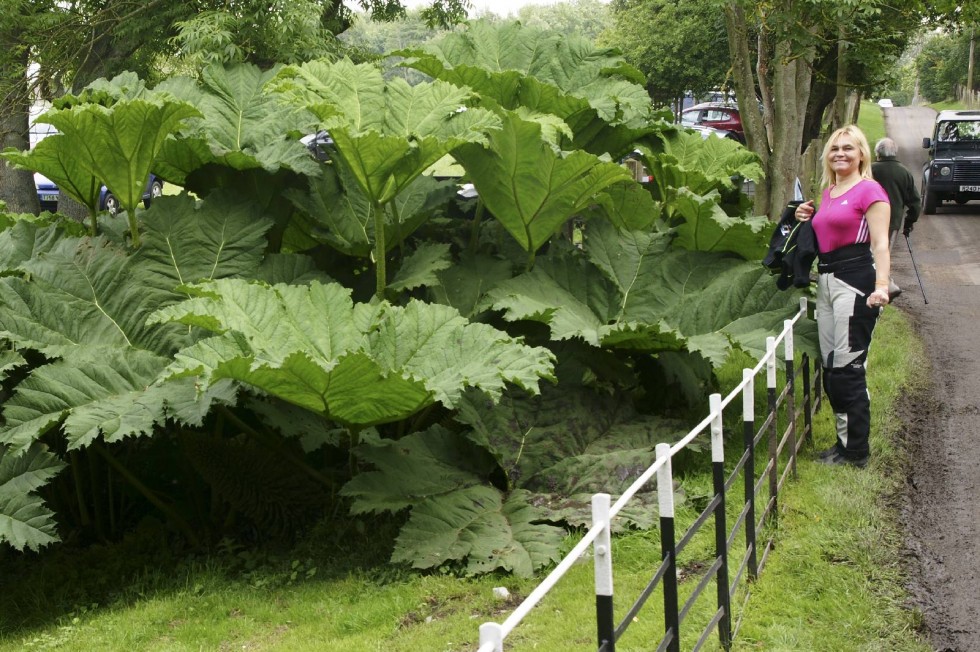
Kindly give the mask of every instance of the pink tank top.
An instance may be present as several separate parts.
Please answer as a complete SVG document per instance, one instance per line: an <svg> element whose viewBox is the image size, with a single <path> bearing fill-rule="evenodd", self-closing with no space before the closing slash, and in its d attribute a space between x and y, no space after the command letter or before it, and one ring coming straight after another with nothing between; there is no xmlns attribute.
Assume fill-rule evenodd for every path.
<svg viewBox="0 0 980 652"><path fill-rule="evenodd" d="M832 199L829 192L834 186L824 190L819 208L811 221L818 243L819 253L826 253L847 245L870 242L870 233L865 214L871 205L880 201L888 204L889 200L885 191L878 182L868 179L863 179L840 196Z"/></svg>

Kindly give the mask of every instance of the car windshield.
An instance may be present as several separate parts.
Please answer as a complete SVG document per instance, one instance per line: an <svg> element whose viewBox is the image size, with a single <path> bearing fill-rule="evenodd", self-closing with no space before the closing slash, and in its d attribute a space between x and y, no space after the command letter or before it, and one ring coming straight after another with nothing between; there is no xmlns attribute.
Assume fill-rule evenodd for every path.
<svg viewBox="0 0 980 652"><path fill-rule="evenodd" d="M690 126L697 124L697 119L700 111L690 111L681 114L681 124Z"/></svg>
<svg viewBox="0 0 980 652"><path fill-rule="evenodd" d="M937 141L941 143L976 142L980 141L980 120L976 121L952 121L940 122L937 129Z"/></svg>

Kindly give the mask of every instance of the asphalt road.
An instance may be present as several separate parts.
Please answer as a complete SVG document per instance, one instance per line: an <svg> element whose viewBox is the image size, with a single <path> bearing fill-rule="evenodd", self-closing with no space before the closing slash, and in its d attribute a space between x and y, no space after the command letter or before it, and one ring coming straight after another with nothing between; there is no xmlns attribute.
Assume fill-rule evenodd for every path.
<svg viewBox="0 0 980 652"><path fill-rule="evenodd" d="M905 290L894 305L908 315L924 341L930 363L931 385L925 395L912 397L902 409L914 463L908 479L904 513L912 591L916 607L922 611L933 647L939 652L980 652L980 414L980 201L963 205L945 204L933 215L922 215L910 238L922 285L917 282L909 252L902 237L893 250L893 278ZM922 138L930 135L936 112L925 107L898 107L885 110L886 130L900 148L899 158L919 181L927 155L921 144ZM921 289L929 302L925 305Z"/></svg>

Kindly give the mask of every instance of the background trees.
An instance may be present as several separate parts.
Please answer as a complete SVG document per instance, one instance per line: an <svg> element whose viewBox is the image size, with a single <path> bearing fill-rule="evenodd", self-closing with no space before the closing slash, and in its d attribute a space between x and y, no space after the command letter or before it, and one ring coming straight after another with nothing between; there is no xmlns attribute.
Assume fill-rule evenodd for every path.
<svg viewBox="0 0 980 652"><path fill-rule="evenodd" d="M730 68L723 15L712 4L693 0L614 0L611 4L615 23L600 36L600 43L621 49L626 59L646 75L646 88L657 105L667 105L691 91L697 96L712 88L722 85L728 76Z"/></svg>

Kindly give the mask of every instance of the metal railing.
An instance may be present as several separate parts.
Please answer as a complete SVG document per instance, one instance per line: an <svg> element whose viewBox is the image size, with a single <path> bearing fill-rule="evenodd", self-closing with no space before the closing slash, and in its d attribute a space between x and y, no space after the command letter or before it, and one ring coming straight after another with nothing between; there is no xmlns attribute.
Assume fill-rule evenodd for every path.
<svg viewBox="0 0 980 652"><path fill-rule="evenodd" d="M655 648L658 652L680 652L681 627L693 604L715 580L717 608L691 648L698 651L715 630L724 649L729 650L738 625L732 619L732 604L741 585L758 577L764 567L773 542L771 536L762 543L761 557L759 535L766 524L776 525L779 493L788 477L796 475L796 457L807 437L812 435L812 416L820 405L820 368L816 364L812 374L808 355L802 355L799 369L794 365L793 326L807 313L807 299L801 298L800 309L793 319L786 320L780 335L767 338L767 352L754 368L744 369L742 382L723 398L719 393L710 396L708 416L675 444L660 443L655 448L656 460L612 505L609 493L592 495L592 526L551 572L502 623L486 622L479 629L479 652L503 652L505 639L592 545L594 562L597 645L598 652L615 652L616 644L656 589L663 593L664 635ZM655 477L658 496L662 563L617 625L613 605L613 569L611 535L613 520L634 495ZM672 458L706 431L710 430L713 495L680 539L676 540ZM678 591L677 560L686 546L713 517L714 532L714 559L689 597L682 605ZM741 398L743 433L740 457L725 477L724 409ZM744 499L730 531L727 525L727 496L741 475ZM761 424L756 424L756 377L765 371L767 412ZM744 552L737 561L732 580L730 554L741 530L744 534ZM783 343L784 382L781 391L777 386L777 347ZM766 438L766 461L756 477L757 449ZM797 371L802 375L800 385L803 407L796 409ZM768 487L762 509L756 510L764 486ZM780 432L781 418L786 427Z"/></svg>

